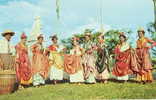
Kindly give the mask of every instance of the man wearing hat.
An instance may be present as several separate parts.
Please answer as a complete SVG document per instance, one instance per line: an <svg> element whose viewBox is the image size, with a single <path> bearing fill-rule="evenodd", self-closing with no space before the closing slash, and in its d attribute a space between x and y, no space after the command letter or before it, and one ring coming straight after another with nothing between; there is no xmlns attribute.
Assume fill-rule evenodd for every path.
<svg viewBox="0 0 156 100"><path fill-rule="evenodd" d="M4 38L5 39L0 40L0 48L1 46L0 51L0 58L3 64L3 66L0 66L0 68L4 70L8 70L13 69L13 59L12 58L14 57L10 56L13 54L14 49L13 45L12 47L10 43L12 36L14 36L15 32L14 32L10 30L7 30L3 32L2 35Z"/></svg>
<svg viewBox="0 0 156 100"><path fill-rule="evenodd" d="M6 30L6 31L2 33L2 36L5 38L2 40L0 40L0 44L1 50L0 48L0 53L12 53L10 42L10 41L12 37L13 35L14 37L15 32L9 31L11 30Z"/></svg>

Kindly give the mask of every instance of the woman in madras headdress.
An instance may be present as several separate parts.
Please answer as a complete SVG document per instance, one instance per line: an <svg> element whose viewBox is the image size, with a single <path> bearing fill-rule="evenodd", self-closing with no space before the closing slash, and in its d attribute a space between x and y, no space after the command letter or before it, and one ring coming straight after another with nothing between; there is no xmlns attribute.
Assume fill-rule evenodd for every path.
<svg viewBox="0 0 156 100"><path fill-rule="evenodd" d="M19 84L24 85L30 85L32 82L32 74L31 65L28 55L28 48L26 44L27 38L27 37L24 32L21 36L21 41L15 46L16 52L16 72L17 78L19 82Z"/></svg>
<svg viewBox="0 0 156 100"><path fill-rule="evenodd" d="M49 63L48 58L45 53L45 48L44 50L43 43L44 37L41 35L40 34L37 38L37 43L34 44L34 46L33 44L31 48L33 53L32 61L32 65L33 79L33 85L36 86L45 84L45 80L47 79L49 67Z"/></svg>
<svg viewBox="0 0 156 100"><path fill-rule="evenodd" d="M64 58L64 63L65 73L66 71L69 75L69 78L71 83L80 83L84 82L83 70L82 63L82 57L81 59L83 51L83 50L80 46L78 42L79 38L75 37L74 37L72 41L72 45L73 45L72 49L70 50L70 54L65 55Z"/></svg>
<svg viewBox="0 0 156 100"><path fill-rule="evenodd" d="M108 51L105 45L104 36L101 32L98 37L97 50L97 58L96 62L97 76L96 75L97 80L101 81L102 82L107 83L107 81L109 77L109 56Z"/></svg>
<svg viewBox="0 0 156 100"><path fill-rule="evenodd" d="M156 46L156 42L146 37L145 36L145 32L143 28L140 28L138 31L138 35L139 39L137 41L137 46L136 50L139 62L140 67L139 68L139 74L137 76L137 80L144 83L148 82L152 82L153 81L152 70L152 65L150 57L149 49L150 49L155 46Z"/></svg>
<svg viewBox="0 0 156 100"><path fill-rule="evenodd" d="M49 74L50 76L50 80L53 80L53 83L56 84L58 80L59 81L63 80L63 58L61 54L61 51L63 50L63 47L62 50L61 49L60 45L58 45L58 39L56 35L53 36L51 36L51 41L52 39L53 44L48 47L48 49L50 52L50 56L49 57L50 61L50 65L51 65Z"/></svg>
<svg viewBox="0 0 156 100"><path fill-rule="evenodd" d="M95 67L96 57L93 52L95 51L95 49L91 40L91 32L86 32L85 35L84 50L85 54L83 56L83 61L84 73L85 83L96 83L95 76L96 78L96 74Z"/></svg>
<svg viewBox="0 0 156 100"><path fill-rule="evenodd" d="M126 82L129 78L130 73L131 74L134 74L138 72L138 68L136 59L136 55L135 52L131 52L134 50L131 50L130 46L127 42L127 38L122 32L122 35L121 33L119 37L120 39L120 43L116 46L114 51L115 53L115 61L116 59L115 65L113 69L112 74L116 76L117 78L117 80L121 80Z"/></svg>

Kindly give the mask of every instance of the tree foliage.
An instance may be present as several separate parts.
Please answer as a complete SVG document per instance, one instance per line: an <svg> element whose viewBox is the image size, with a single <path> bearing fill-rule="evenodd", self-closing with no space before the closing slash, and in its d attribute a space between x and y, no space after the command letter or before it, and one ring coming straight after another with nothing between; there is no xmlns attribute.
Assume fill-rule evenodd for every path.
<svg viewBox="0 0 156 100"><path fill-rule="evenodd" d="M150 33L152 40L156 41L156 33L155 24L154 23L150 23L147 25L148 29L149 34ZM152 48L152 53L153 57L155 57L156 59L156 48L154 48L156 47Z"/></svg>
<svg viewBox="0 0 156 100"><path fill-rule="evenodd" d="M104 34L105 43L109 52L109 54L113 54L113 51L115 47L119 42L119 33L120 31L124 32L129 35L131 32L132 34L132 31L128 29L124 30L112 30L114 29L110 30ZM91 40L95 45L97 42L98 37L101 32L94 32L93 33L94 29L86 29L85 32L82 33L75 34L74 36L78 37L79 39L79 41L78 41L80 45L83 45L85 40L85 33L87 31L91 32L92 33L91 36ZM62 43L66 46L67 50L67 53L69 53L69 51L72 47L72 37L70 37L70 38L62 40Z"/></svg>

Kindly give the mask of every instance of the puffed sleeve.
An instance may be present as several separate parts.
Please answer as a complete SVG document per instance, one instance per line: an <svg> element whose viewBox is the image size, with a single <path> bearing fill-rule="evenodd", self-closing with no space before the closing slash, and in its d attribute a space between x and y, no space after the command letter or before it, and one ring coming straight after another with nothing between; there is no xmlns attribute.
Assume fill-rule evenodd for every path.
<svg viewBox="0 0 156 100"><path fill-rule="evenodd" d="M148 48L151 48L155 46L156 46L156 41L146 38L149 44L150 42L151 46Z"/></svg>

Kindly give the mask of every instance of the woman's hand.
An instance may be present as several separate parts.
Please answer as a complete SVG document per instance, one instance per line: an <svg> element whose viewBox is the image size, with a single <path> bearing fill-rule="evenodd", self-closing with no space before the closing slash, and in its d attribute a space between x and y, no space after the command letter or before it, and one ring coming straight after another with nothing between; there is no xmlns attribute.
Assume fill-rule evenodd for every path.
<svg viewBox="0 0 156 100"><path fill-rule="evenodd" d="M49 64L51 67L54 63L54 61L53 60L49 60Z"/></svg>
<svg viewBox="0 0 156 100"><path fill-rule="evenodd" d="M151 46L147 46L148 50L149 49L153 48L152 44Z"/></svg>

